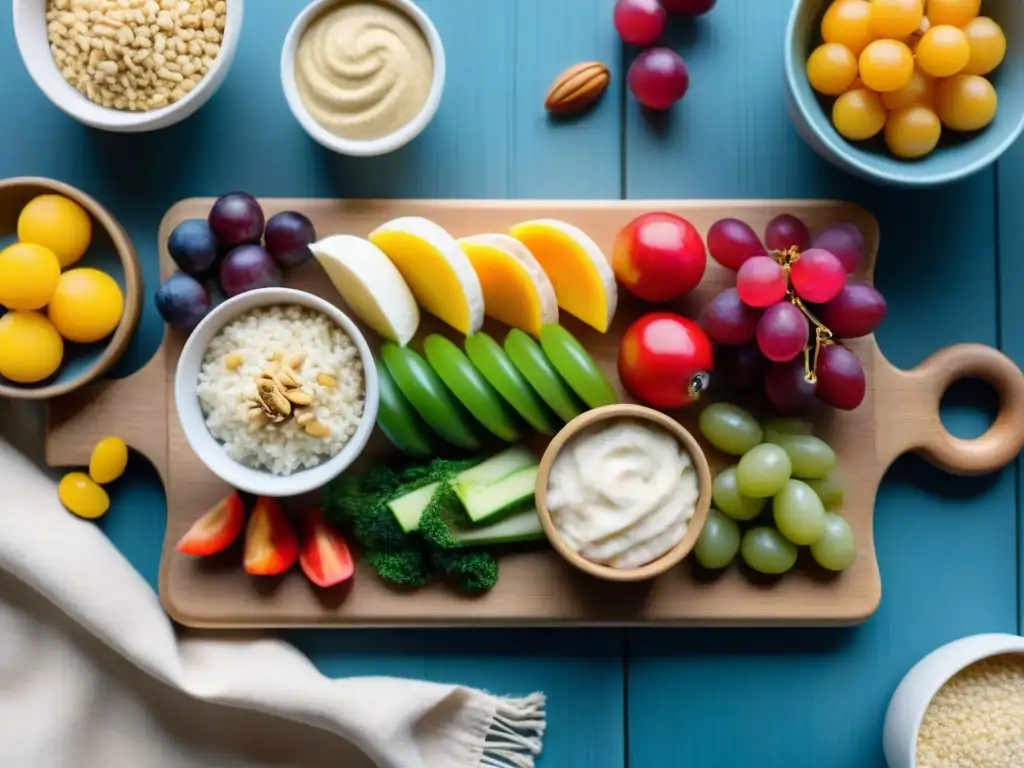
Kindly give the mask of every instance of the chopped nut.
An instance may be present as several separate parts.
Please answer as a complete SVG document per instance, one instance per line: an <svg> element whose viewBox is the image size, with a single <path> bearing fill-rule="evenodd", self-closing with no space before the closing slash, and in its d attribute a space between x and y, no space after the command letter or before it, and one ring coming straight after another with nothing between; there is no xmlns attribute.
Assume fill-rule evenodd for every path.
<svg viewBox="0 0 1024 768"><path fill-rule="evenodd" d="M225 359L225 367L229 370L236 370L240 366L243 361L242 355L238 353L232 353Z"/></svg>
<svg viewBox="0 0 1024 768"><path fill-rule="evenodd" d="M333 376L323 373L317 374L317 383L322 386L334 388L337 387L338 382Z"/></svg>
<svg viewBox="0 0 1024 768"><path fill-rule="evenodd" d="M312 396L300 389L291 389L284 392L284 396L291 402L296 405L301 406L309 405L312 401Z"/></svg>
<svg viewBox="0 0 1024 768"><path fill-rule="evenodd" d="M288 356L284 361L285 365L290 369L296 371L301 368L302 365L307 357L307 353L298 353Z"/></svg>
<svg viewBox="0 0 1024 768"><path fill-rule="evenodd" d="M291 404L282 392L277 383L272 379L265 377L261 377L256 380L257 392L262 403L271 413L285 417L291 415Z"/></svg>
<svg viewBox="0 0 1024 768"><path fill-rule="evenodd" d="M325 425L318 421L312 421L304 426L305 433L315 437L329 437L332 431Z"/></svg>
<svg viewBox="0 0 1024 768"><path fill-rule="evenodd" d="M284 386L288 388L297 388L301 385L297 377L297 373L289 366L287 364L283 364L277 373L277 380Z"/></svg>
<svg viewBox="0 0 1024 768"><path fill-rule="evenodd" d="M309 411L304 411L296 416L296 421L301 427L315 420L315 414Z"/></svg>

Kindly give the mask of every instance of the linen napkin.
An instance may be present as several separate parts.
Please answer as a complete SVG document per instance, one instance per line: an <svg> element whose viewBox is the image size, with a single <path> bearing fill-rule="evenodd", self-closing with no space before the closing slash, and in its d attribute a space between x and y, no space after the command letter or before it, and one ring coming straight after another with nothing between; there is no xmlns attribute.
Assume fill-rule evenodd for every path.
<svg viewBox="0 0 1024 768"><path fill-rule="evenodd" d="M533 768L545 729L544 696L538 692L521 698L505 698L459 686L382 677L328 680L296 648L276 639L177 633L148 585L93 523L75 518L60 506L54 481L12 443L0 437L0 764L6 768L197 768L269 768L274 765L295 768ZM10 403L0 403L0 432L12 436L34 432Z"/></svg>

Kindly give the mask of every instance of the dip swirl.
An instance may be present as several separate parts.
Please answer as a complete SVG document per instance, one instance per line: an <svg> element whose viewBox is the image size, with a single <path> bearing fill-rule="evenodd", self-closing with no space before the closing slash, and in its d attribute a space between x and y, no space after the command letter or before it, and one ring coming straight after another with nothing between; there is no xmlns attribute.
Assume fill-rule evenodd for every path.
<svg viewBox="0 0 1024 768"><path fill-rule="evenodd" d="M556 456L550 472L547 493L547 505L555 528L566 545L588 560L618 568L632 569L653 561L667 552L683 539L695 510L699 494L697 475L690 456L677 439L666 430L637 420L624 419L593 426L571 439Z"/></svg>
<svg viewBox="0 0 1024 768"><path fill-rule="evenodd" d="M429 95L434 75L433 58L426 38L414 20L397 8L377 2L343 2L326 11L311 22L298 42L295 58L296 87L301 101L313 119L332 134L350 140L371 140L390 135L410 122L422 109Z"/></svg>

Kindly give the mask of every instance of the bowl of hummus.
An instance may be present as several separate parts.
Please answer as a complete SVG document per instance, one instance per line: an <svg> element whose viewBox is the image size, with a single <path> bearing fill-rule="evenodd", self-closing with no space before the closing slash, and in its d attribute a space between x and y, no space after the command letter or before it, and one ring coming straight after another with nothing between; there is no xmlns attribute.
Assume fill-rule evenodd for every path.
<svg viewBox="0 0 1024 768"><path fill-rule="evenodd" d="M288 107L305 131L320 145L343 155L370 156L385 154L407 144L428 125L440 105L445 79L445 54L439 34L427 15L412 0L314 0L297 16L286 36L281 55L281 80Z"/></svg>
<svg viewBox="0 0 1024 768"><path fill-rule="evenodd" d="M658 411L638 405L622 404L592 409L568 423L550 443L541 460L536 487L536 504L542 525L553 548L575 567L596 577L613 581L641 581L656 577L679 563L694 547L708 516L712 483L708 462L696 439L674 419Z"/></svg>

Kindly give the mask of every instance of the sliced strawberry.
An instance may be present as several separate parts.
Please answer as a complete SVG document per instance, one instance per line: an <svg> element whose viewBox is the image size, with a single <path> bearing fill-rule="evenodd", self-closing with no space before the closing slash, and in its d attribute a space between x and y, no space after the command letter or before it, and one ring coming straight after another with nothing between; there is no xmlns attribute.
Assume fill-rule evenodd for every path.
<svg viewBox="0 0 1024 768"><path fill-rule="evenodd" d="M353 559L345 539L331 526L325 521L321 509L317 509L306 515L302 522L302 540L300 554L300 565L304 573L311 582L320 587L329 587L350 579L354 571Z"/></svg>
<svg viewBox="0 0 1024 768"><path fill-rule="evenodd" d="M189 556L209 556L225 549L233 543L243 528L244 520L244 509L243 502L238 492L233 492L197 520L175 546L178 551Z"/></svg>
<svg viewBox="0 0 1024 768"><path fill-rule="evenodd" d="M275 499L267 497L258 497L246 528L243 568L248 574L268 576L280 574L288 570L298 559L298 541L293 527Z"/></svg>

